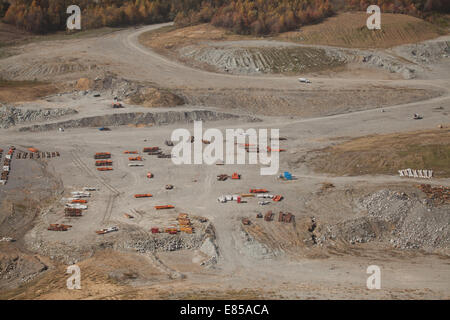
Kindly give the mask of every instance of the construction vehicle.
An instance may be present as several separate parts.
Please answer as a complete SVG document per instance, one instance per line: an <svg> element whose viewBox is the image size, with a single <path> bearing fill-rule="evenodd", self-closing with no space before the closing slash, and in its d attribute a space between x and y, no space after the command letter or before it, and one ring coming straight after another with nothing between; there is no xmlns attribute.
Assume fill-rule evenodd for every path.
<svg viewBox="0 0 450 320"><path fill-rule="evenodd" d="M115 97L112 104L112 108L124 108L124 106L122 105L117 97Z"/></svg>
<svg viewBox="0 0 450 320"><path fill-rule="evenodd" d="M156 227L152 227L151 230L152 234L155 234L161 232L158 230L160 229Z"/></svg>
<svg viewBox="0 0 450 320"><path fill-rule="evenodd" d="M150 178L148 179L153 178L153 174L151 172L147 172L147 178Z"/></svg>
<svg viewBox="0 0 450 320"><path fill-rule="evenodd" d="M283 196L281 195L275 195L272 199L273 201L278 202L282 200L283 198Z"/></svg>
<svg viewBox="0 0 450 320"><path fill-rule="evenodd" d="M173 185L169 184L165 186L165 189L167 190L171 190L175 187Z"/></svg>
<svg viewBox="0 0 450 320"><path fill-rule="evenodd" d="M263 218L263 217L262 213L257 213L256 218Z"/></svg>
<svg viewBox="0 0 450 320"><path fill-rule="evenodd" d="M226 181L228 179L228 175L226 174L221 174L217 175L217 180L220 181Z"/></svg>
<svg viewBox="0 0 450 320"><path fill-rule="evenodd" d="M158 205L160 206L155 206L155 209L158 210L167 209L171 209L176 208L172 205Z"/></svg>
<svg viewBox="0 0 450 320"><path fill-rule="evenodd" d="M99 230L96 231L97 234L104 234L116 231L118 231L118 228L116 227L108 227L110 228L106 228Z"/></svg>
<svg viewBox="0 0 450 320"><path fill-rule="evenodd" d="M40 151L39 150L35 148L29 147L31 148L26 149L32 153L36 153Z"/></svg>
<svg viewBox="0 0 450 320"><path fill-rule="evenodd" d="M231 178L234 179L240 179L241 175L240 177L240 174L239 174L235 172L236 173L233 173Z"/></svg>
<svg viewBox="0 0 450 320"><path fill-rule="evenodd" d="M153 195L151 194L135 194L134 197L137 198L142 198L153 197Z"/></svg>
<svg viewBox="0 0 450 320"><path fill-rule="evenodd" d="M309 79L305 78L298 78L298 81L302 83L311 83L311 81Z"/></svg>
<svg viewBox="0 0 450 320"><path fill-rule="evenodd" d="M248 218L243 218L242 221L243 224L246 225L250 225L251 222L250 221Z"/></svg>
<svg viewBox="0 0 450 320"><path fill-rule="evenodd" d="M68 231L68 229L72 227L71 225L59 224L50 224L48 228L47 229L51 231Z"/></svg>
<svg viewBox="0 0 450 320"><path fill-rule="evenodd" d="M202 143L205 144L210 144L211 142L212 141L202 139Z"/></svg>
<svg viewBox="0 0 450 320"><path fill-rule="evenodd" d="M173 146L174 145L172 141L166 140L165 143L165 145L169 146Z"/></svg>
<svg viewBox="0 0 450 320"><path fill-rule="evenodd" d="M291 173L287 171L285 171L282 175L281 173L279 177L282 179L289 180L293 180L293 177Z"/></svg>
<svg viewBox="0 0 450 320"><path fill-rule="evenodd" d="M132 219L135 217L129 214L125 213L124 216L125 218Z"/></svg>
<svg viewBox="0 0 450 320"><path fill-rule="evenodd" d="M413 119L415 120L419 120L424 118L420 115L416 113L413 115Z"/></svg>

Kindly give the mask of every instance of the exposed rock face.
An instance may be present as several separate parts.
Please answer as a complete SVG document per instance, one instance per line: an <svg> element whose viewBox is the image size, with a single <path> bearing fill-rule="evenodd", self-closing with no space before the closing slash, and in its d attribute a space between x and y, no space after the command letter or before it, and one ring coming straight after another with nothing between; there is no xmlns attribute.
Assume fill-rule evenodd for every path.
<svg viewBox="0 0 450 320"><path fill-rule="evenodd" d="M116 126L132 124L139 125L145 125L149 124L154 125L161 125L181 122L182 123L191 122L195 120L212 121L219 120L240 119L250 121L261 121L254 117L242 117L237 115L205 110L195 110L193 111L177 111L146 113L141 112L121 113L112 114L97 116L87 117L59 122L36 125L20 128L20 131L39 131L56 130L61 127L62 128L98 127L103 126Z"/></svg>
<svg viewBox="0 0 450 320"><path fill-rule="evenodd" d="M17 108L10 106L4 105L0 105L0 128L8 128L12 126L29 122L38 121L45 121L57 119L64 116L69 115L75 114L78 112L73 109L62 108L35 109L27 109Z"/></svg>

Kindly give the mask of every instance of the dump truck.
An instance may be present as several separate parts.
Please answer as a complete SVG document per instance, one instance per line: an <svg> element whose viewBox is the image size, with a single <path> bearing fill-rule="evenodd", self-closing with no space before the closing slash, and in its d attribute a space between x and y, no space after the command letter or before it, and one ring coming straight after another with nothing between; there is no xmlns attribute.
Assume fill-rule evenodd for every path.
<svg viewBox="0 0 450 320"><path fill-rule="evenodd" d="M152 227L151 230L152 234L155 234L161 232L158 230L160 229L156 227Z"/></svg>
<svg viewBox="0 0 450 320"><path fill-rule="evenodd" d="M150 178L148 179L153 178L153 174L151 172L147 172L147 178Z"/></svg>
<svg viewBox="0 0 450 320"><path fill-rule="evenodd" d="M231 178L234 179L240 179L241 175L240 177L240 174L239 174L235 172L236 173L233 173Z"/></svg>

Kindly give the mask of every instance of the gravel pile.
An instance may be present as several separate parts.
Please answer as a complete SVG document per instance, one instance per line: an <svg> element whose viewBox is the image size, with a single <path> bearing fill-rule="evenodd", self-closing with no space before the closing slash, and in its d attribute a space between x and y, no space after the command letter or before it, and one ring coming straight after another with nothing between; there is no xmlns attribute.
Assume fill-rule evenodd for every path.
<svg viewBox="0 0 450 320"><path fill-rule="evenodd" d="M32 109L27 109L17 108L12 106L6 105L0 105L0 127L5 129L19 124L38 121L44 121L56 119L63 117L63 116L75 114L78 112L73 109L62 108Z"/></svg>
<svg viewBox="0 0 450 320"><path fill-rule="evenodd" d="M420 198L416 195L409 195L405 193L387 190L381 190L359 200L357 206L362 210L366 212L365 216L322 228L324 231L318 239L318 243L324 243L328 240L343 240L352 244L373 241L382 241L390 243L393 247L401 249L423 249L430 251L437 249L450 247L450 205L434 206L430 200Z"/></svg>

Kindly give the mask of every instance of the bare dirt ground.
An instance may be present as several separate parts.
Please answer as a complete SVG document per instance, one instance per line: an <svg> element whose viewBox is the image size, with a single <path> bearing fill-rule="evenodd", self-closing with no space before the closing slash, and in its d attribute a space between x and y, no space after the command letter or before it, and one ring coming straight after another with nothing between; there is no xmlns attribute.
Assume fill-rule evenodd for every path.
<svg viewBox="0 0 450 320"><path fill-rule="evenodd" d="M417 61L417 78L411 79L387 76L384 71L362 73L355 79L347 69L342 79L334 69L332 79L326 73L311 75L312 84L299 84L297 76L264 74L260 75L226 74L199 69L158 54L139 43L138 38L142 34L168 24L129 29L91 38L46 41L22 45L20 54L1 59L0 72L5 80L37 80L64 83L73 89L80 77L112 85L74 89L15 106L19 108L70 108L78 112L58 119L19 122L7 129L1 129L0 148L16 147L18 152L25 152L28 147L60 152L61 156L48 159L12 159L9 183L0 187L2 202L0 236L16 238L16 242L2 242L0 297L6 299L83 299L204 298L371 299L447 299L450 295L448 236L450 226L448 204L434 205L423 203L425 196L414 186L425 181L418 179L405 179L379 169L355 175L316 173L310 156L325 148L343 148L355 138L382 134L395 136L418 130L435 130L440 123L445 125L435 136L444 145L449 103L449 63L439 52L425 62ZM280 171L290 170L298 179L291 181L280 180L277 176L260 176L260 165L174 165L172 161L141 153L144 147L159 146L167 153L172 149L163 144L177 127L192 130L192 120L204 120L204 128L279 128L281 140ZM136 83L168 90L183 98L188 105L148 108L127 102L124 109L111 109L112 97L117 95L124 99L133 95ZM99 187L88 200L88 208L80 219L64 217L63 207L70 193L86 186ZM270 193L283 195L283 201L261 206L256 198L248 198L246 203L218 203L217 197L224 194L247 193L250 188L267 188ZM150 228L171 226L179 213L189 213L195 229L193 234L151 234ZM66 266L75 263L81 267L82 290L66 289ZM367 267L374 264L380 266L382 273L382 290L366 289ZM97 172L92 155L97 152L112 152L113 171ZM40 205L30 202L30 208L20 211L7 203L12 196L33 195ZM142 167L130 167L126 150L137 150L144 158ZM72 224L70 231L56 233L46 229L50 223ZM280 211L294 213L296 222L290 224L276 221ZM241 172L241 180L216 181L217 174ZM274 222L263 221L255 216L270 210L276 214ZM425 182L449 187L450 181L444 175ZM100 236L94 230L118 225L119 231ZM173 210L156 211L154 205L174 204ZM20 230L11 228L19 211L25 217L19 219ZM135 199L135 193L152 193L153 198ZM398 54L409 54L411 49L392 49ZM423 120L412 120L413 113L421 113ZM96 130L103 125L111 126L111 131ZM392 220L392 214L398 212L402 220ZM242 224L243 217L252 221L247 227ZM145 176L149 170L155 175L151 180ZM167 184L173 184L174 190L165 190Z"/></svg>

